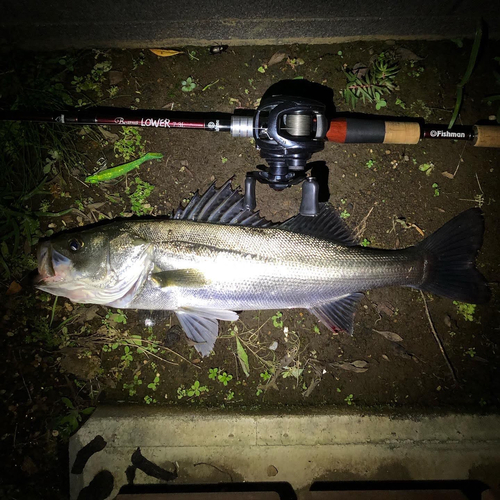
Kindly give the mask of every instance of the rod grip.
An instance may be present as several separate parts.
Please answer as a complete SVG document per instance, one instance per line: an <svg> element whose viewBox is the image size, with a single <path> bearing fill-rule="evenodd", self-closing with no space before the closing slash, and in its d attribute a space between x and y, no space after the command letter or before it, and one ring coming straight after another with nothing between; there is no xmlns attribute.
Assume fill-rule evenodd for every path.
<svg viewBox="0 0 500 500"><path fill-rule="evenodd" d="M473 125L474 135L473 146L478 147L487 147L500 148L500 126L482 125Z"/></svg>
<svg viewBox="0 0 500 500"><path fill-rule="evenodd" d="M374 143L397 144L414 144L418 143L421 135L420 125L416 122L398 122L379 120L371 120L360 118L336 118L331 121L326 137L330 141L340 143Z"/></svg>

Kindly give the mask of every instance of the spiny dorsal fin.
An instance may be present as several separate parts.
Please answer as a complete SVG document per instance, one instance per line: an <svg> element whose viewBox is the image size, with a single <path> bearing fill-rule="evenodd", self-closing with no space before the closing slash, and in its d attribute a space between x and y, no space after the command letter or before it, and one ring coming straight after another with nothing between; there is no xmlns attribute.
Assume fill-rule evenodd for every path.
<svg viewBox="0 0 500 500"><path fill-rule="evenodd" d="M356 239L353 235L351 231L340 217L336 210L330 205L325 203L320 205L320 210L317 216L313 217L300 215L295 216L278 226L281 229L316 237L327 239L340 243L347 246L354 246L358 244Z"/></svg>
<svg viewBox="0 0 500 500"><path fill-rule="evenodd" d="M185 208L179 207L172 218L202 222L206 222L233 225L239 225L257 227L269 227L275 224L263 218L258 213L244 207L244 197L239 190L232 190L231 179L222 186L218 190L213 183L202 196L196 191L193 197Z"/></svg>

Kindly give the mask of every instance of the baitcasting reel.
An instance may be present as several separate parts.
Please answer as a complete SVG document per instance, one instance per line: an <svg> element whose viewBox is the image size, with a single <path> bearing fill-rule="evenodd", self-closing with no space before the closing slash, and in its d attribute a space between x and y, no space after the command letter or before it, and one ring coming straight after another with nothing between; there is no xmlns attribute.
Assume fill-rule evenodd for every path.
<svg viewBox="0 0 500 500"><path fill-rule="evenodd" d="M289 96L274 96L263 100L253 118L234 115L231 125L232 136L240 137L253 135L256 146L267 165L258 165L259 171L248 172L245 181L245 201L247 208L255 209L255 185L257 180L279 191L306 180L307 162L313 154L323 149L329 124L325 114L326 110L325 105L314 100ZM302 215L315 215L318 210L318 185L311 176L303 186L302 204L300 211Z"/></svg>

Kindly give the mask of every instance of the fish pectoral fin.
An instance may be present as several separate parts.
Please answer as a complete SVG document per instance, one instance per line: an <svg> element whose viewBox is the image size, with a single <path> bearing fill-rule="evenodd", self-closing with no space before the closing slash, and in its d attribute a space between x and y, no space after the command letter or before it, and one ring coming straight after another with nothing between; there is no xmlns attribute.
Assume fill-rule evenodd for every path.
<svg viewBox="0 0 500 500"><path fill-rule="evenodd" d="M342 330L346 331L349 335L353 335L353 323L356 307L358 302L364 295L361 293L354 293L349 295L343 296L328 303L313 307L308 310L313 314L325 325L333 331Z"/></svg>
<svg viewBox="0 0 500 500"><path fill-rule="evenodd" d="M216 340L218 336L218 319L226 321L236 321L239 316L235 311L198 308L190 308L186 307L176 311L177 316L181 325L189 339L195 342L195 349L203 356L209 355L212 351Z"/></svg>
<svg viewBox="0 0 500 500"><path fill-rule="evenodd" d="M201 272L195 269L177 269L175 270L171 270L155 272L151 274L150 279L155 285L161 288L174 287L199 288L207 284L207 280Z"/></svg>
<svg viewBox="0 0 500 500"><path fill-rule="evenodd" d="M212 351L216 340L218 336L218 323L217 319L204 317L197 315L179 311L176 311L177 316L182 327L188 338L194 342L195 342L195 349L204 357L209 355Z"/></svg>

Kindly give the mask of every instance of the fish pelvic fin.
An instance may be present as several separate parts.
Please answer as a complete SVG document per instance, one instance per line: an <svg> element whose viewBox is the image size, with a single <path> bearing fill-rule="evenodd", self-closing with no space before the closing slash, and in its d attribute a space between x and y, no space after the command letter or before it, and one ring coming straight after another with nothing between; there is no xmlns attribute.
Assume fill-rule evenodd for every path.
<svg viewBox="0 0 500 500"><path fill-rule="evenodd" d="M482 211L478 208L472 208L458 215L414 248L418 251L423 252L425 261L424 281L416 288L459 301L470 303L484 303L489 300L491 293L485 278L475 267L475 259L482 244L484 231L484 220Z"/></svg>
<svg viewBox="0 0 500 500"><path fill-rule="evenodd" d="M337 332L342 330L351 335L353 334L353 324L356 307L358 302L364 295L361 293L354 293L340 297L339 297L328 303L315 306L307 309L313 314L326 326L333 331Z"/></svg>
<svg viewBox="0 0 500 500"><path fill-rule="evenodd" d="M200 309L198 308L184 308L176 311L178 319L187 337L195 343L194 347L203 357L208 356L212 351L218 336L218 319L229 321L236 321L238 318L238 314L232 311L226 310Z"/></svg>

